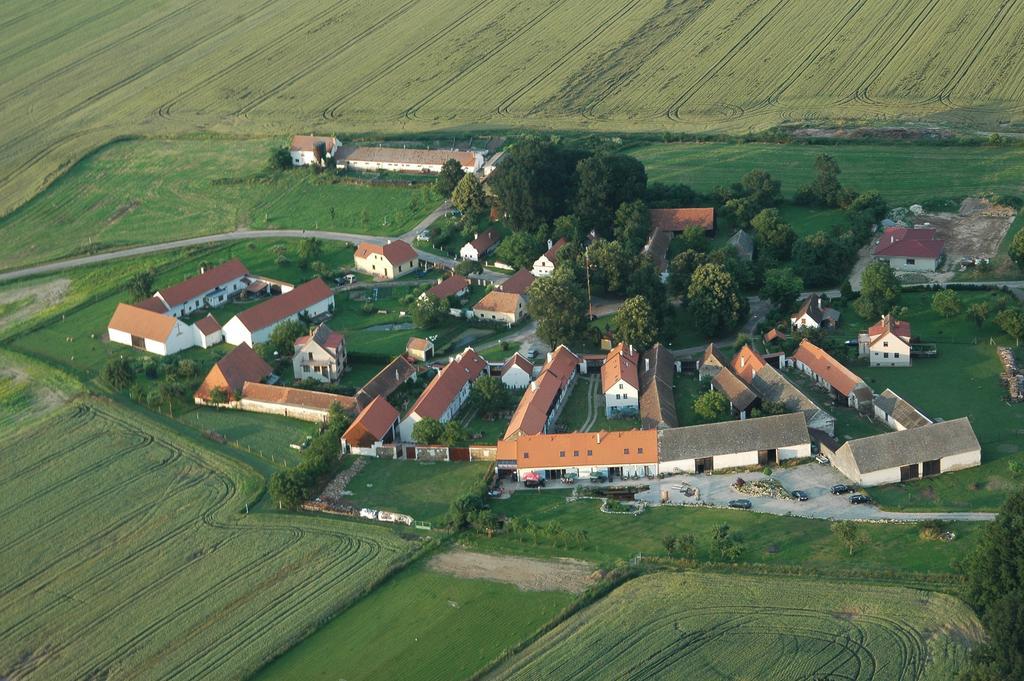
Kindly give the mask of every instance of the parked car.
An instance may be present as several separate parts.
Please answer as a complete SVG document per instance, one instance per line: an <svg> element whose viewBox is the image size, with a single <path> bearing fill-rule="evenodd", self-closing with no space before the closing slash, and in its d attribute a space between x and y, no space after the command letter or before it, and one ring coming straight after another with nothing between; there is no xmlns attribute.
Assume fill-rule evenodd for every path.
<svg viewBox="0 0 1024 681"><path fill-rule="evenodd" d="M503 490L499 488L492 488L488 490L487 495L493 498L502 496Z"/></svg>
<svg viewBox="0 0 1024 681"><path fill-rule="evenodd" d="M728 501L728 505L730 508L745 509L751 509L752 505L751 501L746 499L736 499Z"/></svg>
<svg viewBox="0 0 1024 681"><path fill-rule="evenodd" d="M848 346L857 346L858 344L858 340L856 339L849 339L845 341L845 345Z"/></svg>
<svg viewBox="0 0 1024 681"><path fill-rule="evenodd" d="M536 358L538 354L537 350L533 348L532 348L528 351L527 356L527 358L531 360Z"/></svg>
<svg viewBox="0 0 1024 681"><path fill-rule="evenodd" d="M871 499L867 496L863 494L854 494L849 498L850 504L863 504L870 503Z"/></svg>
<svg viewBox="0 0 1024 681"><path fill-rule="evenodd" d="M589 478L590 482L595 483L601 483L606 482L608 478L604 472L595 471L590 473Z"/></svg>
<svg viewBox="0 0 1024 681"><path fill-rule="evenodd" d="M820 464L824 465L828 465L831 461L827 457L819 453L814 457L816 461Z"/></svg>
<svg viewBox="0 0 1024 681"><path fill-rule="evenodd" d="M544 487L545 483L543 479L535 478L527 478L522 482L526 488L535 488Z"/></svg>
<svg viewBox="0 0 1024 681"><path fill-rule="evenodd" d="M804 491L800 490L792 490L791 495L794 499L802 502L806 501L810 498L808 494Z"/></svg>
<svg viewBox="0 0 1024 681"><path fill-rule="evenodd" d="M830 490L833 495L840 495L849 493L853 491L852 488L847 485L843 484L836 484L831 487Z"/></svg>

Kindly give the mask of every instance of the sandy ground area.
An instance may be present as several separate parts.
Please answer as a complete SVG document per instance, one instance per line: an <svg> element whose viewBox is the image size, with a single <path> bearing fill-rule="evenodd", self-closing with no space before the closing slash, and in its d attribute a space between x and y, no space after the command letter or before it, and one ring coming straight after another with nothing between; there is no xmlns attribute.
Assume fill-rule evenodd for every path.
<svg viewBox="0 0 1024 681"><path fill-rule="evenodd" d="M456 549L431 558L427 566L435 571L467 579L483 579L512 584L525 591L564 591L572 593L582 593L595 581L595 567L587 562L569 559L543 560L503 555L499 556Z"/></svg>
<svg viewBox="0 0 1024 681"><path fill-rule="evenodd" d="M9 304L27 300L25 304L19 306L10 315L0 316L0 329L4 329L58 303L64 296L70 283L69 279L61 278L41 283L9 288L0 292L0 307Z"/></svg>
<svg viewBox="0 0 1024 681"><path fill-rule="evenodd" d="M999 246L1013 222L1015 214L1011 208L993 205L985 199L968 198L962 202L959 213L926 213L914 217L914 227L928 227L936 229L938 237L944 239L948 263L955 264L963 257L992 258L997 254Z"/></svg>
<svg viewBox="0 0 1024 681"><path fill-rule="evenodd" d="M18 383L31 382L32 410L32 416L36 417L59 407L68 401L68 396L37 381L33 381L32 377L25 371L16 365L8 365L0 368L0 379L12 379Z"/></svg>

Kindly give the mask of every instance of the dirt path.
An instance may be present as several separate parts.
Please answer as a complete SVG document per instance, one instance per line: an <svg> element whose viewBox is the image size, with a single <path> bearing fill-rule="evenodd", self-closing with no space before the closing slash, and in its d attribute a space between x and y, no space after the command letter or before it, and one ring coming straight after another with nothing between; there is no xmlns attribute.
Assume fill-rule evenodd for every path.
<svg viewBox="0 0 1024 681"><path fill-rule="evenodd" d="M594 577L595 566L587 562L569 559L543 560L504 555L500 556L467 551L462 549L456 549L434 556L427 566L434 571L466 579L483 579L512 584L524 591L563 591L580 594L596 581Z"/></svg>
<svg viewBox="0 0 1024 681"><path fill-rule="evenodd" d="M597 379L591 378L586 379L588 383L587 416L585 421L579 432L590 432L596 421L599 411L604 407L599 402L599 392L597 388L598 384Z"/></svg>

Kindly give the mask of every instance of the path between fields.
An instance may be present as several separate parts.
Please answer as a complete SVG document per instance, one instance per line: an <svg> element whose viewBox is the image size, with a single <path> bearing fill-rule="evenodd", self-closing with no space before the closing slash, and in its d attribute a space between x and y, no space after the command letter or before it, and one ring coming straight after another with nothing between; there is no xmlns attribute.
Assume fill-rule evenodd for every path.
<svg viewBox="0 0 1024 681"><path fill-rule="evenodd" d="M432 557L427 565L431 570L465 579L482 579L511 584L524 591L563 591L580 594L595 582L595 566L587 562L565 558L545 560L504 555L494 555L468 551L461 549L455 549Z"/></svg>

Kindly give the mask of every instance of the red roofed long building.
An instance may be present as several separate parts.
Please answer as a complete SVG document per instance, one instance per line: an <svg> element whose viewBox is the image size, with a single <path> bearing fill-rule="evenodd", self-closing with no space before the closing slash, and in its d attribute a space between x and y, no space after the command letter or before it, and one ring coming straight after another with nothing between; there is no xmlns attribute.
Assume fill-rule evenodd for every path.
<svg viewBox="0 0 1024 681"><path fill-rule="evenodd" d="M553 427L576 380L580 358L562 344L547 356L548 358L537 378L529 384L512 417L504 435L504 439L513 439L521 436L546 432Z"/></svg>
<svg viewBox="0 0 1024 681"><path fill-rule="evenodd" d="M167 313L178 317L189 314L204 307L219 307L245 289L248 284L247 278L249 273L245 265L237 259L232 259L214 267L205 269L200 274L157 292L153 297L160 300L166 307Z"/></svg>
<svg viewBox="0 0 1024 681"><path fill-rule="evenodd" d="M611 350L601 368L602 390L605 397L605 416L612 417L639 413L639 404L640 383L638 366L639 355L632 346L627 346L623 343L620 343Z"/></svg>
<svg viewBox="0 0 1024 681"><path fill-rule="evenodd" d="M301 314L314 317L330 312L334 304L333 292L321 279L315 278L285 293L271 298L239 313L223 326L225 342L234 345L246 343L251 346L268 341L273 330L279 324L287 320L298 319Z"/></svg>
<svg viewBox="0 0 1024 681"><path fill-rule="evenodd" d="M382 245L366 242L360 243L355 252L354 259L355 268L359 271L370 275L377 279L386 280L392 280L406 275L416 270L419 264L419 258L415 250L406 242L399 240L394 240Z"/></svg>
<svg viewBox="0 0 1024 681"><path fill-rule="evenodd" d="M195 342L195 329L170 314L163 314L141 307L120 303L117 307L108 324L108 337L111 342L119 343L162 356L170 355L193 346Z"/></svg>
<svg viewBox="0 0 1024 681"><path fill-rule="evenodd" d="M497 459L500 464L510 465L514 461L521 480L525 474L534 473L546 479L559 479L570 473L583 478L595 472L618 477L636 475L647 476L657 474L659 465L659 430L631 431L525 435L513 440L503 440L498 443Z"/></svg>
<svg viewBox="0 0 1024 681"><path fill-rule="evenodd" d="M886 260L893 269L905 271L936 271L944 255L944 241L936 236L936 230L925 228L911 229L898 227L886 229L875 248L874 255L877 259Z"/></svg>
<svg viewBox="0 0 1024 681"><path fill-rule="evenodd" d="M826 352L805 338L789 360L791 364L805 373L820 385L828 389L833 399L839 404L859 409L871 409L873 393L863 380Z"/></svg>
<svg viewBox="0 0 1024 681"><path fill-rule="evenodd" d="M445 365L424 390L400 424L400 436L403 441L409 442L413 441L412 432L415 424L424 419L429 418L445 423L451 420L458 412L468 398L472 382L487 370L487 363L473 348L467 348Z"/></svg>
<svg viewBox="0 0 1024 681"><path fill-rule="evenodd" d="M232 401L240 397L243 385L247 382L261 382L273 373L272 368L247 344L239 344L213 366L194 395L195 402L201 404L211 400L211 391L218 388L223 391L228 401Z"/></svg>

